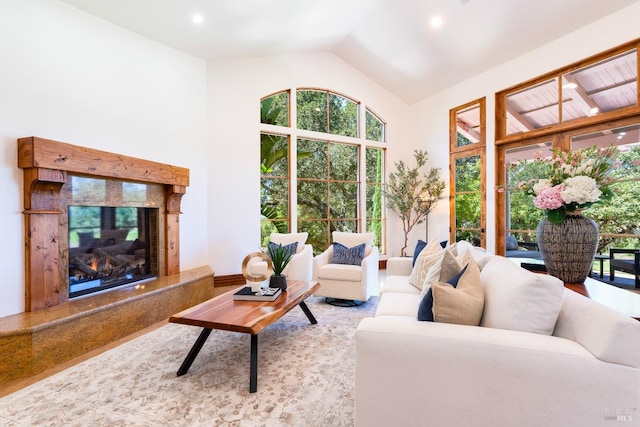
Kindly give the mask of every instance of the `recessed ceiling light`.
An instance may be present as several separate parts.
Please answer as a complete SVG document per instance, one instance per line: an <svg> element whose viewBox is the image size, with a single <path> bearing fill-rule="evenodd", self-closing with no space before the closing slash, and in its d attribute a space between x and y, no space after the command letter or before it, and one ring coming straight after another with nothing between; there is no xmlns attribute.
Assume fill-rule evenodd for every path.
<svg viewBox="0 0 640 427"><path fill-rule="evenodd" d="M594 115L598 113L599 112L599 108L598 107L594 107L590 109L589 114L590 115Z"/></svg>
<svg viewBox="0 0 640 427"><path fill-rule="evenodd" d="M577 84L572 82L573 83L568 83L564 85L564 87L569 89L573 89L577 88Z"/></svg>
<svg viewBox="0 0 640 427"><path fill-rule="evenodd" d="M440 16L435 16L431 19L430 23L433 28L440 28L443 24L443 18Z"/></svg>
<svg viewBox="0 0 640 427"><path fill-rule="evenodd" d="M204 17L203 16L199 14L196 14L192 16L192 20L194 23L199 24L203 22L204 21Z"/></svg>

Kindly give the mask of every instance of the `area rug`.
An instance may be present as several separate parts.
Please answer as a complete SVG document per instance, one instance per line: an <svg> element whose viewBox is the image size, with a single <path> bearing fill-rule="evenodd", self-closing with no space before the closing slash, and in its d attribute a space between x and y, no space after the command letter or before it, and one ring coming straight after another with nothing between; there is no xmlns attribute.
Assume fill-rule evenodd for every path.
<svg viewBox="0 0 640 427"><path fill-rule="evenodd" d="M231 426L348 426L354 425L355 368L355 332L360 319L374 314L377 298L357 307L336 307L325 303L323 299L311 297L306 302L318 321L316 325L311 324L300 308L296 308L259 334L258 375L258 391L249 394L249 360L250 338L247 334L214 330L186 375L177 378L176 372L202 329L185 325L169 324L0 399L0 424L4 426Z"/></svg>

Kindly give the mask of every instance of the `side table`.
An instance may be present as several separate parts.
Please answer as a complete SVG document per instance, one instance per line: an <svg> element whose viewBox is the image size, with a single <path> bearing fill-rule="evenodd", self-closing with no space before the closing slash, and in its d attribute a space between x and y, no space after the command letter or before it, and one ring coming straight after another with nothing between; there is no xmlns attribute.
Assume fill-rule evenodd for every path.
<svg viewBox="0 0 640 427"><path fill-rule="evenodd" d="M604 261L609 259L609 255L596 254L594 258L594 261L598 261L599 263L599 278L602 279L603 277L603 267ZM589 271L589 277L592 277L592 273L593 269Z"/></svg>

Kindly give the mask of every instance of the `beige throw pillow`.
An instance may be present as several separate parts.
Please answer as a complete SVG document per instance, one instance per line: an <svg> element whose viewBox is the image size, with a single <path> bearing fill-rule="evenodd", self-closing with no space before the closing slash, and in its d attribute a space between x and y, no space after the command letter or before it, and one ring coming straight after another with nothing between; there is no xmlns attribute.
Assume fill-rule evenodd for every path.
<svg viewBox="0 0 640 427"><path fill-rule="evenodd" d="M445 282L459 273L462 269L464 264L459 260L454 253L456 246L454 244L439 252L440 257L431 267L428 271L424 279L422 286L421 296L423 296L427 293L431 286L431 282L436 281Z"/></svg>
<svg viewBox="0 0 640 427"><path fill-rule="evenodd" d="M445 282L436 281L432 282L433 304L433 310L434 320L438 322L459 324L475 326L479 326L482 318L484 303L484 292L483 287L480 281L480 270L477 264L472 257L468 257L468 264L465 271L460 278L456 288Z"/></svg>
<svg viewBox="0 0 640 427"><path fill-rule="evenodd" d="M437 241L433 240L428 243L428 244L419 254L408 280L410 284L421 290L425 278L430 268L435 264L436 264L444 250L441 247Z"/></svg>

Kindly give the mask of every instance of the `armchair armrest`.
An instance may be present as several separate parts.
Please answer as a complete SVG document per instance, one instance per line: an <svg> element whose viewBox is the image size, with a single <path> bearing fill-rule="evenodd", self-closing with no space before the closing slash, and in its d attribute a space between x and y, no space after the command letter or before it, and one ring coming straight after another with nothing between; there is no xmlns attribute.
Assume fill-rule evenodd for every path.
<svg viewBox="0 0 640 427"><path fill-rule="evenodd" d="M305 244L303 249L298 253L295 254L285 269L284 274L289 278L297 280L310 281L312 278L313 246L309 244Z"/></svg>
<svg viewBox="0 0 640 427"><path fill-rule="evenodd" d="M610 255L610 259L616 259L614 255L617 254L634 254L636 259L640 256L640 249L625 249L619 248L621 249L615 248L611 248L609 251Z"/></svg>
<svg viewBox="0 0 640 427"><path fill-rule="evenodd" d="M611 280L615 280L615 270L618 270L635 275L635 287L640 288L640 249L620 249L612 248L609 253L610 269L610 276ZM630 254L634 255L633 259L623 258L615 258L616 254Z"/></svg>
<svg viewBox="0 0 640 427"><path fill-rule="evenodd" d="M317 281L318 279L318 271L320 267L324 265L329 264L332 258L333 254L333 246L331 245L323 252L317 255L313 260L313 269L312 280Z"/></svg>
<svg viewBox="0 0 640 427"><path fill-rule="evenodd" d="M363 258L361 265L363 278L364 287L366 290L366 295L370 296L375 293L379 285L379 250L377 246L372 246L369 254Z"/></svg>

